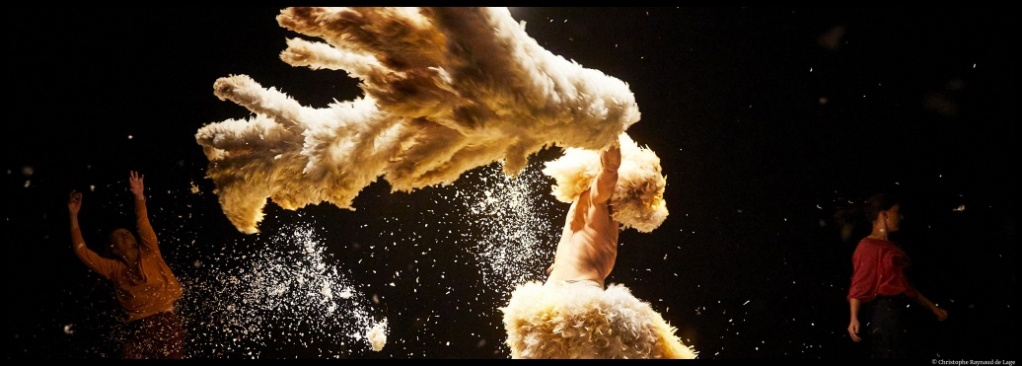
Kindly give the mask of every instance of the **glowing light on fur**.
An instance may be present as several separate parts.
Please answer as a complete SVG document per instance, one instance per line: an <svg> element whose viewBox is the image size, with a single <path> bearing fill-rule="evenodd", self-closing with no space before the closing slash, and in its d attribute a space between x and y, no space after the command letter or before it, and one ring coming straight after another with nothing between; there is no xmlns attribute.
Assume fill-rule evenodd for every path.
<svg viewBox="0 0 1022 366"><path fill-rule="evenodd" d="M325 82L356 77L365 95L353 100L337 101L325 107L305 106L275 88L265 88L247 75L229 75L214 82L214 95L247 108L253 115L246 119L231 119L201 127L195 137L209 161L207 176L213 180L222 209L236 228L245 233L256 233L268 198L289 211L324 201L349 210L358 192L382 176L395 192L453 183L465 171L500 161L506 174L516 174L526 166L528 157L548 146L601 149L641 118L634 96L625 82L547 51L525 32L525 24L515 22L507 8L286 8L277 16L279 26L306 36L320 38L322 42L292 37L280 57L287 64L314 69L343 70L346 74L323 72Z"/></svg>
<svg viewBox="0 0 1022 366"><path fill-rule="evenodd" d="M622 161L618 171L618 181L611 199L611 204L614 209L613 218L622 224L622 228L633 228L641 232L649 232L659 227L669 214L663 195L667 178L661 175L660 160L652 150L639 146L624 132L619 138L621 149ZM567 148L561 158L546 163L543 173L555 179L556 183L553 187L553 195L561 202L570 203L589 187L601 168L599 152L587 149Z"/></svg>
<svg viewBox="0 0 1022 366"><path fill-rule="evenodd" d="M698 355L675 335L675 328L671 326L647 303L636 299L627 287L619 284L610 285L604 290L590 285L546 285L536 281L532 281L516 287L507 306L501 308L505 328L508 334L506 343L511 350L511 358L563 358L568 359L611 358L644 358L694 359Z"/></svg>

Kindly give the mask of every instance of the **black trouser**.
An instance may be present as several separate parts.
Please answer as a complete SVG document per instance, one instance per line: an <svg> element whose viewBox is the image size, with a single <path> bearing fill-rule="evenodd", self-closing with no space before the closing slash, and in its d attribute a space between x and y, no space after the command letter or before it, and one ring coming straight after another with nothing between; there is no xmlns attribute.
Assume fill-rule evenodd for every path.
<svg viewBox="0 0 1022 366"><path fill-rule="evenodd" d="M908 358L909 354L908 349L909 345L907 325L909 321L908 314L910 299L902 294L891 297L879 296L870 303L873 313L869 332L871 340L872 359L901 359Z"/></svg>

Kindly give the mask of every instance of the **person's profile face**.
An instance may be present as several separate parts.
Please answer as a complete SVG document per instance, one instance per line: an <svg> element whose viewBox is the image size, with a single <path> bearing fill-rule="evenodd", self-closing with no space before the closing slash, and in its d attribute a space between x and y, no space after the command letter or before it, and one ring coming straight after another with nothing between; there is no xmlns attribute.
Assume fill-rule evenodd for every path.
<svg viewBox="0 0 1022 366"><path fill-rule="evenodd" d="M890 232L898 231L900 226L900 222L903 217L900 212L900 204L896 204L887 210L883 211L884 215L884 219L886 224L887 230Z"/></svg>

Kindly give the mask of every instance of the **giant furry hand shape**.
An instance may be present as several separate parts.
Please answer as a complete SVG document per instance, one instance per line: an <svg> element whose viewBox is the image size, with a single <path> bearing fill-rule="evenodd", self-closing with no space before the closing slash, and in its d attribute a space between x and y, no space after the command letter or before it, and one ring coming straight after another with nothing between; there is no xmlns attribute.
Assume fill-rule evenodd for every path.
<svg viewBox="0 0 1022 366"><path fill-rule="evenodd" d="M618 136L641 117L627 83L548 52L525 33L525 25L515 22L507 8L286 8L276 17L280 26L322 42L293 37L279 57L289 65L343 71L359 80L364 96L320 108L302 105L277 89L265 88L246 75L234 75L216 80L213 92L223 100L230 100L254 113L251 118L207 124L195 134L209 161L207 176L214 181L222 208L233 224L244 233L255 233L268 197L286 210L326 201L348 210L359 192L382 175L395 192L454 182L463 172L495 162L503 162L504 172L513 175L525 167L528 157L547 146L599 149L617 140ZM323 71L325 83L348 78Z"/></svg>

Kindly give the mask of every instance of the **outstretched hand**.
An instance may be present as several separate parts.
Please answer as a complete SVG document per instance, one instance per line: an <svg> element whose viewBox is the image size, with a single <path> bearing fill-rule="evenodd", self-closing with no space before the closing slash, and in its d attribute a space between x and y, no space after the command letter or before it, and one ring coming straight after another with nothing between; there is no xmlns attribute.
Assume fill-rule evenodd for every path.
<svg viewBox="0 0 1022 366"><path fill-rule="evenodd" d="M144 176L139 174L135 171L130 171L130 179L129 177L131 192L137 197L142 197L144 193L144 186L143 182Z"/></svg>
<svg viewBox="0 0 1022 366"><path fill-rule="evenodd" d="M69 213L73 216L77 216L80 210L82 202L82 194L76 190L72 190L69 197L68 206Z"/></svg>
<svg viewBox="0 0 1022 366"><path fill-rule="evenodd" d="M621 162L621 158L620 143L617 141L615 141L601 153L600 158L601 164L605 169L609 169L616 170L620 166Z"/></svg>

